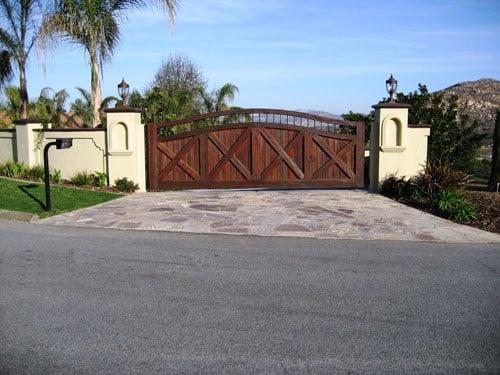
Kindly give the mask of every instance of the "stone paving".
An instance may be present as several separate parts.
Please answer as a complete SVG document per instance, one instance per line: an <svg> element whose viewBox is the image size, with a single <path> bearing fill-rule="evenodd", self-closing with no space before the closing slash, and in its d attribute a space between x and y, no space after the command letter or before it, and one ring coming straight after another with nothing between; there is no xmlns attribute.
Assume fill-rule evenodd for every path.
<svg viewBox="0 0 500 375"><path fill-rule="evenodd" d="M437 241L463 243L500 242L500 236L495 234L451 222L406 206L379 195L359 190L198 190L154 193L139 193L95 206L41 220L39 224L91 227L200 233L243 234L265 236L291 236L330 239L389 240Z"/></svg>

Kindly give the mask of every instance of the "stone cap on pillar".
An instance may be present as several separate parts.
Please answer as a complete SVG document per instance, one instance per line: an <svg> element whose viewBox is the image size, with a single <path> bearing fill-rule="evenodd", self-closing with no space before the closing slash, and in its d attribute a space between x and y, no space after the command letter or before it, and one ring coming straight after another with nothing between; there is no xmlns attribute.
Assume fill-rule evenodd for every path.
<svg viewBox="0 0 500 375"><path fill-rule="evenodd" d="M411 108L411 105L409 104L400 103L392 102L380 102L377 104L372 106L372 108L376 109L381 108L407 108L407 109Z"/></svg>

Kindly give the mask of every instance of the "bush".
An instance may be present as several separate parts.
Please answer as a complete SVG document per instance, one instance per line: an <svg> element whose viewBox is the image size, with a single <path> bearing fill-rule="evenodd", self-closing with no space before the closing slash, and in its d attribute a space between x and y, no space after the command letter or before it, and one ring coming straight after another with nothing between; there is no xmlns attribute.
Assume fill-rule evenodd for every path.
<svg viewBox="0 0 500 375"><path fill-rule="evenodd" d="M94 175L85 171L80 171L82 172L77 172L70 180L71 183L75 185L80 187L84 186L88 186L91 185L94 180Z"/></svg>
<svg viewBox="0 0 500 375"><path fill-rule="evenodd" d="M31 180L38 181L43 181L45 176L44 167L40 165L36 165L36 166L26 168L23 174L23 176Z"/></svg>
<svg viewBox="0 0 500 375"><path fill-rule="evenodd" d="M56 169L50 174L50 178L51 182L57 184L61 182L61 171Z"/></svg>
<svg viewBox="0 0 500 375"><path fill-rule="evenodd" d="M130 180L129 180L125 177L120 179L115 180L115 186L118 191L123 192L133 192L139 189L139 185Z"/></svg>
<svg viewBox="0 0 500 375"><path fill-rule="evenodd" d="M390 198L397 200L401 200L413 205L419 205L422 201L426 199L425 193L421 188L415 181L415 179L405 180L405 177L397 177L393 175L387 178L382 184L380 191L381 194Z"/></svg>
<svg viewBox="0 0 500 375"><path fill-rule="evenodd" d="M102 187L106 186L107 180L107 174L104 172L96 171L93 176L93 184L98 187L102 188Z"/></svg>
<svg viewBox="0 0 500 375"><path fill-rule="evenodd" d="M380 189L380 193L383 195L393 199L399 199L405 196L409 189L409 182L404 179L404 177L396 177L395 175L391 175L386 179L383 182Z"/></svg>
<svg viewBox="0 0 500 375"><path fill-rule="evenodd" d="M421 173L413 179L414 184L416 184L431 200L443 190L454 189L462 186L468 182L470 176L463 172L454 170L446 163L432 162L428 162Z"/></svg>
<svg viewBox="0 0 500 375"><path fill-rule="evenodd" d="M453 220L461 222L473 220L477 218L476 212L474 207L471 202L464 198L460 193L453 189L442 190L438 195L436 205L438 210L445 216Z"/></svg>
<svg viewBox="0 0 500 375"><path fill-rule="evenodd" d="M0 176L3 176L11 178L22 176L23 176L27 168L25 164L16 162L8 161L0 165Z"/></svg>

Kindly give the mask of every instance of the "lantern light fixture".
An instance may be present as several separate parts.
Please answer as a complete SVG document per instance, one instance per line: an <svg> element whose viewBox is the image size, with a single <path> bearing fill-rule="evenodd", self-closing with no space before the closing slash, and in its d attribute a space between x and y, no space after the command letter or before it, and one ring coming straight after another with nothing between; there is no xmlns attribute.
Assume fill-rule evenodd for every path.
<svg viewBox="0 0 500 375"><path fill-rule="evenodd" d="M389 101L391 102L395 102L395 96L396 94L398 81L393 77L393 74L391 74L389 79L387 80L386 81L386 89L389 95Z"/></svg>
<svg viewBox="0 0 500 375"><path fill-rule="evenodd" d="M121 106L126 106L127 100L129 93L129 84L125 82L124 77L118 86L118 93L122 100Z"/></svg>

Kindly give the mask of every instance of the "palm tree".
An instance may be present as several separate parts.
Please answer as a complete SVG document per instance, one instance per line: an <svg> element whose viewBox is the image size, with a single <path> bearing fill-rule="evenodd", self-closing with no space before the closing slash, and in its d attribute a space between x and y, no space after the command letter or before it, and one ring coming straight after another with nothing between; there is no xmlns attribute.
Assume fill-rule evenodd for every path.
<svg viewBox="0 0 500 375"><path fill-rule="evenodd" d="M230 106L227 102L233 101L236 95L240 91L236 85L229 83L227 83L220 88L210 93L206 91L204 87L200 87L198 91L202 104L202 111L206 113L215 112L219 112L237 108L239 107ZM213 117L192 125L193 129L203 128L203 127L216 125L220 123L219 117ZM222 124L226 124L238 119L238 116L225 116L222 120Z"/></svg>
<svg viewBox="0 0 500 375"><path fill-rule="evenodd" d="M236 95L240 91L236 85L229 83L227 83L220 88L220 89L212 91L213 92L209 93L202 87L199 88L199 93L201 97L203 104L204 109L207 113L210 112L219 112L234 108L228 105L228 101L233 101Z"/></svg>
<svg viewBox="0 0 500 375"><path fill-rule="evenodd" d="M121 36L120 33L119 22L127 9L142 7L152 4L150 0L57 0L56 11L45 18L42 27L42 34L47 38L61 38L81 46L88 55L91 71L92 127L97 126L100 122L100 115L99 110L101 103L101 76L104 63L110 61ZM170 21L173 23L178 0L155 0L167 9Z"/></svg>
<svg viewBox="0 0 500 375"><path fill-rule="evenodd" d="M39 110L45 113L45 120L52 123L53 128L57 128L61 127L61 115L65 110L65 104L69 97L68 92L64 89L56 91L50 87L46 87L41 90L37 105L41 107Z"/></svg>
<svg viewBox="0 0 500 375"><path fill-rule="evenodd" d="M40 26L39 21L41 17L41 9L39 0L0 0L0 15L5 21L4 23L5 27L0 28L0 84L4 83L10 79L13 69L15 64L19 75L20 102L19 113L21 119L27 119L28 115L28 107L29 105L26 72L26 66L28 58L39 36Z"/></svg>
<svg viewBox="0 0 500 375"><path fill-rule="evenodd" d="M83 120L85 124L90 124L92 121L92 98L90 93L86 90L80 87L76 87L80 94L82 98L77 98L71 105L70 110ZM99 113L102 118L105 109L110 107L114 101L115 104L121 100L114 96L106 96L102 101L99 107Z"/></svg>

